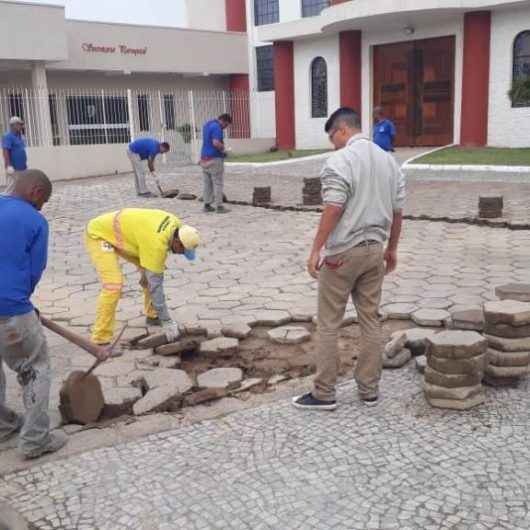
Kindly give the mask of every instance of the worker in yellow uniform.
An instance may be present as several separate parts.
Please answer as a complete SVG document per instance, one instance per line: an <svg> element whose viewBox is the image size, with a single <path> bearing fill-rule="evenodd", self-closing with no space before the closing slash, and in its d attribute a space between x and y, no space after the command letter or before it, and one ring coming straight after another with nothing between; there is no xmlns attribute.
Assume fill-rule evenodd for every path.
<svg viewBox="0 0 530 530"><path fill-rule="evenodd" d="M95 322L92 332L92 341L97 344L106 345L112 341L115 324L115 315L123 285L123 277L119 261L119 256L136 265L141 273L140 283L144 290L144 300L147 323L153 325L161 325L169 343L179 339L180 333L178 324L172 320L166 303L163 284L167 257L170 252L183 255L192 262L195 258L196 249L200 243L199 232L194 228L183 224L179 218L172 214L161 210L127 208L119 211L104 214L91 220L87 226L85 238L86 247L103 285L98 302Z"/></svg>

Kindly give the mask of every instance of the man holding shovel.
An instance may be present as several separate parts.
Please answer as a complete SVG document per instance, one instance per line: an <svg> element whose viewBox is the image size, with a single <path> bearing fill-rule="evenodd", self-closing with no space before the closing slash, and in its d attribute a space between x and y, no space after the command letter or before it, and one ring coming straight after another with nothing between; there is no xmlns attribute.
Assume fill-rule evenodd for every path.
<svg viewBox="0 0 530 530"><path fill-rule="evenodd" d="M50 421L48 413L51 376L46 339L38 316L30 300L46 266L48 241L48 223L40 211L51 195L52 185L44 173L37 170L19 171L11 195L0 196L0 307L0 443L6 441L20 431L18 447L24 458L36 458L46 453L55 452L66 444L66 435L50 433ZM21 416L6 406L6 380L2 365L3 362L18 374L18 381L22 387L26 416Z"/></svg>
<svg viewBox="0 0 530 530"><path fill-rule="evenodd" d="M162 210L126 208L122 210L101 215L88 223L85 238L86 247L102 283L96 314L96 320L92 330L92 340L95 344L104 345L111 343L115 325L115 315L123 285L123 277L119 262L119 256L139 267L141 274L140 284L144 290L144 302L147 325L161 325L168 341L173 342L179 338L180 332L178 324L172 320L166 303L164 291L164 273L169 252L182 255L191 261L195 260L195 252L200 243L200 236L195 228L185 225L176 216Z"/></svg>
<svg viewBox="0 0 530 530"><path fill-rule="evenodd" d="M167 153L170 149L170 145L165 142L160 142L153 138L139 138L129 144L127 153L132 166L135 177L135 184L137 195L141 197L153 197L154 195L150 192L146 182L146 163L150 174L154 179L160 194L163 194L155 171L155 158L160 154Z"/></svg>

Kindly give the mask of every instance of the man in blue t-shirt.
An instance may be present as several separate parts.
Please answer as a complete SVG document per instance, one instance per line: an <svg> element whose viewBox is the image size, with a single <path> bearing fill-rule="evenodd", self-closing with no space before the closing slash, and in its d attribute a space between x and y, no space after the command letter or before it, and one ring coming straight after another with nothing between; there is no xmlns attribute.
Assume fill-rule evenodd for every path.
<svg viewBox="0 0 530 530"><path fill-rule="evenodd" d="M23 120L17 116L13 116L9 121L9 131L5 133L2 139L2 144L4 163L6 174L7 187L6 192L8 193L12 191L15 179L15 173L19 171L23 171L27 169L27 165L26 142L23 134L24 124Z"/></svg>
<svg viewBox="0 0 530 530"><path fill-rule="evenodd" d="M153 138L139 138L129 144L127 153L132 165L135 178L135 184L137 195L143 197L153 197L154 195L150 191L146 183L146 160L147 162L147 167L151 176L156 179L157 177L155 171L154 160L158 154L167 153L170 149L170 145L166 142L160 142Z"/></svg>
<svg viewBox="0 0 530 530"><path fill-rule="evenodd" d="M384 150L388 152L394 152L394 142L396 134L396 129L394 124L391 120L386 118L382 107L376 107L374 110L374 126L373 141Z"/></svg>
<svg viewBox="0 0 530 530"><path fill-rule="evenodd" d="M205 123L203 127L203 141L200 164L203 169L203 190L204 212L229 213L228 209L224 208L223 203L224 173L224 160L227 150L224 143L224 129L231 125L232 119L229 114L223 114L216 119L211 120Z"/></svg>

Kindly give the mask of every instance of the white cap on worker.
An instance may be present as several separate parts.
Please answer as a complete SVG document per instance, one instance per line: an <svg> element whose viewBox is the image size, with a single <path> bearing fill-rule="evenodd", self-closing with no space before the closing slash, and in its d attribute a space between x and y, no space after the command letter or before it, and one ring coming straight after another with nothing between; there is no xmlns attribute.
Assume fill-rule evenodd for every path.
<svg viewBox="0 0 530 530"><path fill-rule="evenodd" d="M12 116L9 121L9 125L21 124L25 123L24 122L21 118L17 116Z"/></svg>

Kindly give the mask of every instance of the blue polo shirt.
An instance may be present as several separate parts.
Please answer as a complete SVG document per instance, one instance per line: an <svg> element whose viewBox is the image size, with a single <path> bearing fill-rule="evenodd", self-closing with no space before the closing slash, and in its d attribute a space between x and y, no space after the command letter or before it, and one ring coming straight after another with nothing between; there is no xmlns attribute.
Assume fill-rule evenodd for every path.
<svg viewBox="0 0 530 530"><path fill-rule="evenodd" d="M141 160L154 159L160 152L160 142L152 138L140 138L129 144L129 150L134 153L140 156Z"/></svg>
<svg viewBox="0 0 530 530"><path fill-rule="evenodd" d="M27 169L27 164L26 143L23 135L18 135L10 131L3 136L2 143L2 148L9 151L11 164L16 171L23 171Z"/></svg>
<svg viewBox="0 0 530 530"><path fill-rule="evenodd" d="M224 141L224 134L220 122L216 119L207 122L203 128L203 143L201 153L201 159L216 158L224 158L225 155L213 145L213 140Z"/></svg>
<svg viewBox="0 0 530 530"><path fill-rule="evenodd" d="M29 203L17 197L0 195L0 251L0 317L8 317L26 314L34 310L30 299L46 267L47 261L48 237L48 223L42 214Z"/></svg>
<svg viewBox="0 0 530 530"><path fill-rule="evenodd" d="M396 130L394 125L392 121L386 119L379 122L375 125L374 130L373 141L378 145L385 151L389 151L393 150L394 146L394 139L396 135Z"/></svg>

